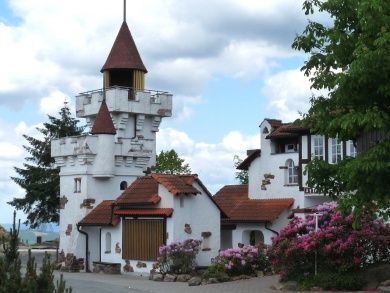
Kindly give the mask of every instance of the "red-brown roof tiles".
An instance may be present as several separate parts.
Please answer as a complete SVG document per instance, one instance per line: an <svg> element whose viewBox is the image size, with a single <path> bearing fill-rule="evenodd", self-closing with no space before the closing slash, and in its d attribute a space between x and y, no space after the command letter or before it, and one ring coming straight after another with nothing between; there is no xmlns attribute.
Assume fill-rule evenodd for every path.
<svg viewBox="0 0 390 293"><path fill-rule="evenodd" d="M261 155L261 151L260 149L256 149L256 150L252 152L249 156L238 165L236 169L243 170L248 170L249 167L252 162Z"/></svg>
<svg viewBox="0 0 390 293"><path fill-rule="evenodd" d="M214 197L216 202L228 217L227 221L236 222L269 222L278 218L281 213L292 205L295 199L290 198L258 199L248 199L248 185L231 185L229 186L225 186L220 190L217 193Z"/></svg>
<svg viewBox="0 0 390 293"><path fill-rule="evenodd" d="M157 174L151 174L152 178L156 180L159 184L163 185L168 191L174 195L183 194L191 194L195 195L200 193L196 188L191 185L193 184L188 184L192 181L192 182L197 179L197 176L193 175L179 175ZM193 179L190 178L192 177Z"/></svg>
<svg viewBox="0 0 390 293"><path fill-rule="evenodd" d="M119 209L115 210L114 214L120 216L162 216L169 217L173 214L173 209L171 208L152 208L148 209Z"/></svg>
<svg viewBox="0 0 390 293"><path fill-rule="evenodd" d="M100 108L93 125L91 132L91 134L110 134L115 135L116 131L105 100L103 100L101 104Z"/></svg>
<svg viewBox="0 0 390 293"><path fill-rule="evenodd" d="M298 137L300 133L304 133L308 131L308 129L302 126L296 125L292 123L286 123L281 125L271 132L266 138L268 139L289 138L293 138Z"/></svg>
<svg viewBox="0 0 390 293"><path fill-rule="evenodd" d="M126 22L123 22L107 59L101 70L102 73L104 70L117 69L134 69L142 71L147 73L146 69L141 58Z"/></svg>
<svg viewBox="0 0 390 293"><path fill-rule="evenodd" d="M113 207L114 201L112 200L106 200L102 202L92 210L90 211L88 215L83 218L78 224L81 226L107 226L111 225L114 226L119 223L119 217L112 214Z"/></svg>
<svg viewBox="0 0 390 293"><path fill-rule="evenodd" d="M146 176L137 178L116 200L116 205L122 206L135 205L153 205L158 203L161 199L158 193L158 182L153 178L149 176Z"/></svg>

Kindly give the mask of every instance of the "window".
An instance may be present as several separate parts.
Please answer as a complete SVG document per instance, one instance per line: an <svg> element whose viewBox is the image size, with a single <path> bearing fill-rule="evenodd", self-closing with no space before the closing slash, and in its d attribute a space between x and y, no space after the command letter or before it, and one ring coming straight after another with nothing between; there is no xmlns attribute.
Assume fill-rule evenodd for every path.
<svg viewBox="0 0 390 293"><path fill-rule="evenodd" d="M266 127L264 127L263 132L263 134L268 134L269 132L268 128Z"/></svg>
<svg viewBox="0 0 390 293"><path fill-rule="evenodd" d="M180 195L180 207L183 208L184 206L184 196L182 195Z"/></svg>
<svg viewBox="0 0 390 293"><path fill-rule="evenodd" d="M111 233L109 232L107 232L105 236L105 253L111 253Z"/></svg>
<svg viewBox="0 0 390 293"><path fill-rule="evenodd" d="M350 141L349 144L350 156L352 157L356 157L357 153L357 151L353 141Z"/></svg>
<svg viewBox="0 0 390 293"><path fill-rule="evenodd" d="M203 239L202 240L202 251L209 251L211 250L210 245L210 236L213 234L210 232L202 232L201 235Z"/></svg>
<svg viewBox="0 0 390 293"><path fill-rule="evenodd" d="M127 187L127 182L126 181L122 181L120 184L120 190L125 190Z"/></svg>
<svg viewBox="0 0 390 293"><path fill-rule="evenodd" d="M313 155L314 159L323 160L324 158L324 137L322 136L314 136L313 139L313 147L314 153Z"/></svg>
<svg viewBox="0 0 390 293"><path fill-rule="evenodd" d="M287 184L298 184L298 173L293 161L294 160L288 159L286 163L287 169Z"/></svg>
<svg viewBox="0 0 390 293"><path fill-rule="evenodd" d="M81 191L81 178L74 178L74 193L80 193Z"/></svg>
<svg viewBox="0 0 390 293"><path fill-rule="evenodd" d="M331 161L332 163L336 163L341 160L342 156L342 145L340 141L336 138L332 138L331 141L331 150L332 154L331 159L332 159Z"/></svg>

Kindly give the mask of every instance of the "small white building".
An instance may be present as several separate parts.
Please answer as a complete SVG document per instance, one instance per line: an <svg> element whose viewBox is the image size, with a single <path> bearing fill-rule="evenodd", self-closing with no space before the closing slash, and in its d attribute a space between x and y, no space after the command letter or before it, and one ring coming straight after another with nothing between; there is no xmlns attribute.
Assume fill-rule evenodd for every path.
<svg viewBox="0 0 390 293"><path fill-rule="evenodd" d="M239 244L254 244L260 242L271 244L271 237L277 234L288 222L288 218L294 214L300 214L311 212L311 208L330 199L306 186L307 177L304 173L305 168L309 161L315 158L335 163L347 156L356 156L356 149L352 141L342 142L335 139L317 135L311 135L309 129L289 123L284 123L280 120L272 119L265 119L260 125L261 149L247 151L248 156L237 168L241 170L247 170L249 178L248 185L239 185L225 186L215 194L215 199L228 218L222 219L221 232L221 248L235 247Z"/></svg>
<svg viewBox="0 0 390 293"><path fill-rule="evenodd" d="M211 195L196 175L174 175L152 174L137 178L116 200L103 201L78 223L88 235L94 235L89 240L90 263L120 263L124 272L142 272L149 273L157 259L159 246L176 241L183 241L187 239L197 239L202 240L202 246L196 260L198 266L210 266L211 259L217 255L220 247L220 208L215 204Z"/></svg>

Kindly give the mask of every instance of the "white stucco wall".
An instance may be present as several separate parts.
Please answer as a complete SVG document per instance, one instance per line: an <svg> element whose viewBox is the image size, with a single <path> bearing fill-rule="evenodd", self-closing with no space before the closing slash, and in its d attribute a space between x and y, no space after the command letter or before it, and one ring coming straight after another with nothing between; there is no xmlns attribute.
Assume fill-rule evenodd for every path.
<svg viewBox="0 0 390 293"><path fill-rule="evenodd" d="M207 195L203 189L196 183L194 183L194 187L201 191L201 194L193 195L184 195L183 207L180 207L180 196L175 196L173 205L174 207L174 212L172 216L173 228L173 236L168 243L174 241L182 241L186 239L198 239L203 240L202 235L201 237L202 232L211 232L211 236L208 238L210 251L200 251L196 259L198 266L206 266L211 263L211 259L217 255L220 248L220 211L211 199ZM187 234L184 230L184 224L189 224L192 230L192 234Z"/></svg>

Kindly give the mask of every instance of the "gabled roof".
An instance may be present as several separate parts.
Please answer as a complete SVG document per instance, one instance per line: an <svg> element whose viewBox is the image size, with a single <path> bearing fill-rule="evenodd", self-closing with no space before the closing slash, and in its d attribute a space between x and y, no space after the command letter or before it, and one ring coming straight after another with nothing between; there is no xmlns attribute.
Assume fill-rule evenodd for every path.
<svg viewBox="0 0 390 293"><path fill-rule="evenodd" d="M214 198L216 202L229 218L223 221L230 222L271 222L278 218L282 212L290 207L294 202L294 198L283 198L261 199L248 199L248 185L229 185L224 187L218 191Z"/></svg>
<svg viewBox="0 0 390 293"><path fill-rule="evenodd" d="M101 70L102 73L104 70L117 69L134 69L142 71L147 73L146 69L141 58L126 22L124 21L122 24L117 36L106 61Z"/></svg>
<svg viewBox="0 0 390 293"><path fill-rule="evenodd" d="M91 210L89 214L82 219L78 224L78 225L83 226L114 226L119 223L119 219L120 220L118 216L112 214L114 201L112 200L106 200L102 202L92 210Z"/></svg>
<svg viewBox="0 0 390 293"><path fill-rule="evenodd" d="M123 206L146 205L154 205L158 203L161 199L158 193L158 183L155 179L150 176L144 176L138 178L118 197L116 201L116 205Z"/></svg>
<svg viewBox="0 0 390 293"><path fill-rule="evenodd" d="M282 121L283 120L275 119L266 118L263 120L265 120L270 124L272 128L277 128L283 124Z"/></svg>
<svg viewBox="0 0 390 293"><path fill-rule="evenodd" d="M271 126L274 128L272 132L268 135L265 137L268 139L293 138L299 137L300 133L301 134L310 132L309 131L309 129L303 126L293 123L281 123L281 121L279 120L275 120L280 122L280 124L275 122L275 126Z"/></svg>
<svg viewBox="0 0 390 293"><path fill-rule="evenodd" d="M115 135L116 131L105 100L103 100L91 130L91 134L110 134Z"/></svg>
<svg viewBox="0 0 390 293"><path fill-rule="evenodd" d="M174 195L183 194L194 194L192 195L201 194L199 193L201 192L191 185L197 179L197 175L179 175L157 174L151 174L151 177L157 182L165 187L168 191Z"/></svg>
<svg viewBox="0 0 390 293"><path fill-rule="evenodd" d="M248 157L239 164L236 169L243 170L248 170L248 169L250 165L256 158L260 157L261 153L261 150L259 149L257 149L251 153Z"/></svg>
<svg viewBox="0 0 390 293"><path fill-rule="evenodd" d="M136 208L132 209L119 209L115 210L114 214L120 216L162 216L169 217L173 214L173 209L171 208L159 208L141 209Z"/></svg>

